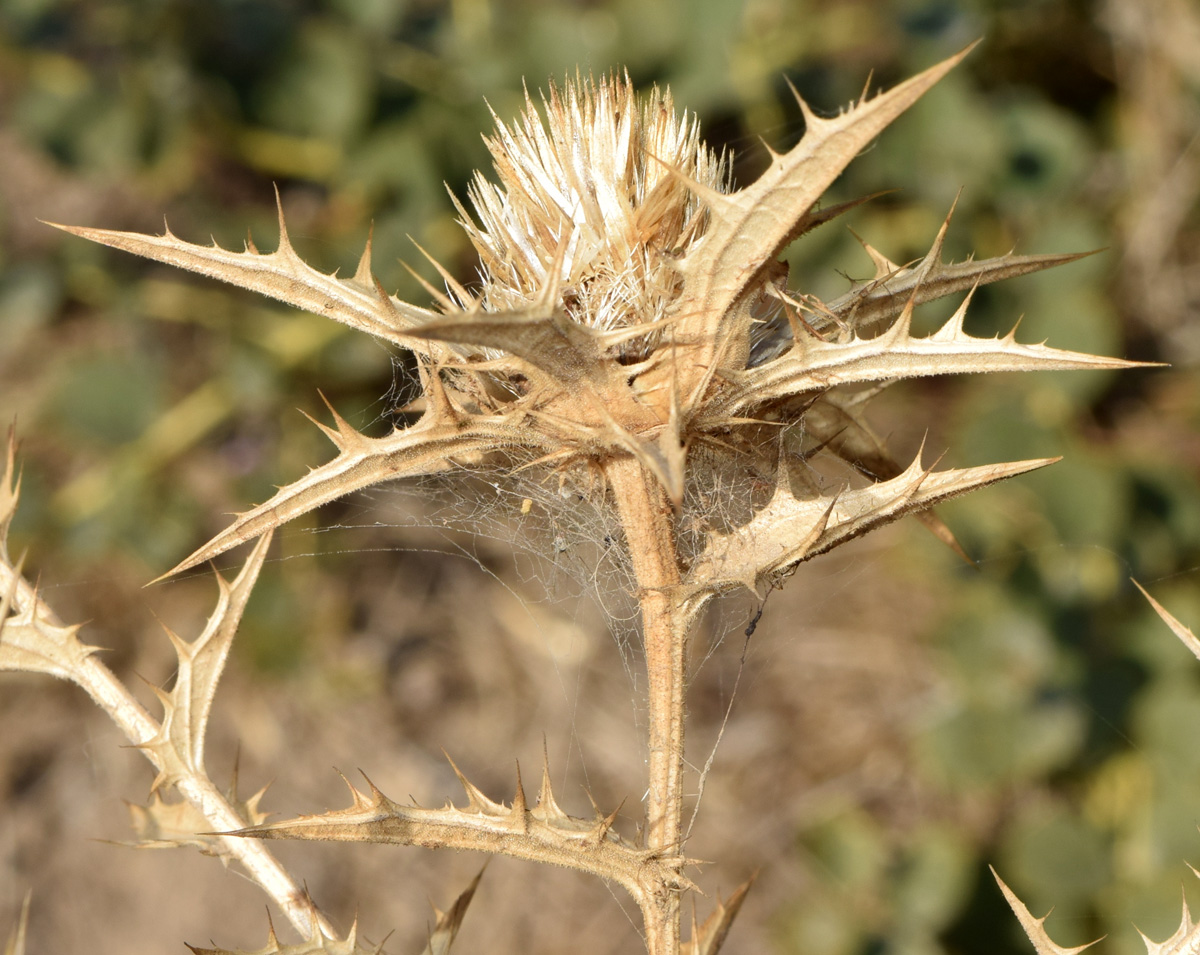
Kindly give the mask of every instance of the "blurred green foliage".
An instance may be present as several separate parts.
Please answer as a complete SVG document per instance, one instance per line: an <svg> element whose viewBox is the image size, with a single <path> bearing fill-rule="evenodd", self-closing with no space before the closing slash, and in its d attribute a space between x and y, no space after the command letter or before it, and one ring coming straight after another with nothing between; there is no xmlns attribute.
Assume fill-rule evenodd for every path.
<svg viewBox="0 0 1200 955"><path fill-rule="evenodd" d="M350 269L373 223L376 267L385 285L417 301L426 297L396 260L429 274L407 235L464 278L473 268L442 183L461 198L471 170L488 165L479 134L520 109L523 93L579 71L627 70L638 84L669 83L679 106L698 112L712 144L734 150L736 177L749 180L767 161L756 137L786 148L802 131L785 76L820 110L856 97L869 71L885 86L985 35L984 45L853 165L832 198L897 189L852 215L853 229L897 262L921 255L961 189L948 247L953 257L1116 247L1070 267L980 291L970 317L972 331L1005 333L1023 313L1023 339L1126 357L1175 359L1161 330L1135 322L1121 292L1123 253L1120 43L1106 33L1099 0L614 0L563 4L533 0L7 0L0 13L0 416L19 420L27 489L16 534L59 581L122 568L135 588L221 526L224 515L324 457L321 437L292 408L319 414L318 386L354 424L380 431L405 399L401 358L320 320L53 233L32 218L153 231L165 212L181 237L273 246L277 184L297 249L318 267ZM1066 945L1110 932L1114 951L1139 951L1131 919L1156 938L1170 932L1183 860L1200 861L1200 670L1131 591L1126 578L1168 582L1159 595L1184 620L1199 622L1200 498L1196 436L1200 394L1184 367L1173 373L1079 374L925 384L904 395L913 419L933 422L929 447L961 464L1062 454L1062 464L948 508L945 515L981 569L966 568L914 533L910 544L945 605L939 633L930 640L945 678L944 692L913 742L913 760L947 812L899 832L857 806L791 834L813 874L806 891L775 913L777 951L818 954L1025 951L985 872L994 861L1036 914L1058 905L1051 931ZM246 623L242 652L254 667L281 677L304 663L303 625L318 591L309 572L267 575ZM792 283L827 296L870 269L852 234L834 224L791 251ZM919 439L896 412L894 444L914 451Z"/></svg>

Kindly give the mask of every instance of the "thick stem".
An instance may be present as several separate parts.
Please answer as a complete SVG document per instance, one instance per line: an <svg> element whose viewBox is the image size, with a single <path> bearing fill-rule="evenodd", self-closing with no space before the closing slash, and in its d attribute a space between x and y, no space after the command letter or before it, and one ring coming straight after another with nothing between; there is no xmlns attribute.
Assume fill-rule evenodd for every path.
<svg viewBox="0 0 1200 955"><path fill-rule="evenodd" d="M632 457L611 460L604 469L616 502L631 556L641 610L648 684L648 765L647 846L669 856L681 854L687 621L678 600L681 578L673 531L671 507L659 482ZM642 907L645 923L647 948L651 955L676 955L680 945L679 892L664 885L653 887Z"/></svg>

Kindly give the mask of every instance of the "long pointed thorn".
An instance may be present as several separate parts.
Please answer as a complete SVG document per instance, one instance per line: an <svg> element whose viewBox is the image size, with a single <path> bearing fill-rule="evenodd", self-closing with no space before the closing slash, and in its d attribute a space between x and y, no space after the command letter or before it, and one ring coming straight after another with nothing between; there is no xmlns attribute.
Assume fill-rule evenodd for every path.
<svg viewBox="0 0 1200 955"><path fill-rule="evenodd" d="M741 908L747 894L757 877L756 873L732 893L729 898L723 901L718 896L716 908L698 929L695 924L695 919L693 914L693 930L687 951L689 955L701 955L702 951L708 955L716 955L720 950L733 922Z"/></svg>
<svg viewBox="0 0 1200 955"><path fill-rule="evenodd" d="M297 410L322 432L340 451L343 448L340 436L336 428L332 428L317 419L301 408Z"/></svg>
<svg viewBox="0 0 1200 955"><path fill-rule="evenodd" d="M977 279L963 300L951 316L931 337L935 339L944 339L950 341L954 340L964 335L965 318L980 283Z"/></svg>
<svg viewBox="0 0 1200 955"><path fill-rule="evenodd" d="M1024 318L1023 314L1017 318L1009 332L1001 339L1006 342L1016 343L1016 338L1017 332Z"/></svg>
<svg viewBox="0 0 1200 955"><path fill-rule="evenodd" d="M790 242L826 223L866 203L895 191L896 190L881 190L874 193L819 209L812 209L798 221L795 227L789 235Z"/></svg>
<svg viewBox="0 0 1200 955"><path fill-rule="evenodd" d="M383 807L391 803L388 798L365 772L360 769L359 772L369 788L371 800L364 808L372 808Z"/></svg>
<svg viewBox="0 0 1200 955"><path fill-rule="evenodd" d="M291 244L287 229L279 186L274 183L274 192L277 209L279 233L279 242L276 253L288 257L297 257Z"/></svg>
<svg viewBox="0 0 1200 955"><path fill-rule="evenodd" d="M536 808L548 819L552 817L556 819L566 818L566 815L558 805L554 796L550 779L548 756L548 750L544 739L543 744L543 768L541 784Z"/></svg>
<svg viewBox="0 0 1200 955"><path fill-rule="evenodd" d="M318 390L318 394L332 416L336 426L336 432L338 437L334 443L341 449L346 449L354 445L364 444L365 436L351 425L336 409L322 391Z"/></svg>
<svg viewBox="0 0 1200 955"><path fill-rule="evenodd" d="M1137 580L1132 581L1154 610L1163 621L1194 655L1200 658L1200 642L1192 630L1186 626L1168 611L1147 592ZM1194 869L1192 870L1200 878L1200 872Z"/></svg>
<svg viewBox="0 0 1200 955"><path fill-rule="evenodd" d="M979 569L978 563L968 555L948 525L932 510L917 512L914 516L922 524L940 541L948 547L969 566L974 569Z"/></svg>
<svg viewBox="0 0 1200 955"><path fill-rule="evenodd" d="M486 796L481 790L468 780L450 756L443 749L443 754L451 766L458 780L462 786L468 798L468 809L481 812L490 807L494 807L495 803Z"/></svg>
<svg viewBox="0 0 1200 955"><path fill-rule="evenodd" d="M902 343L911 337L911 331L916 302L917 290L914 288L900 314L889 328L881 334L888 339L897 343Z"/></svg>
<svg viewBox="0 0 1200 955"><path fill-rule="evenodd" d="M871 84L874 76L874 69L868 71L868 74L864 84L862 92L859 98L859 104L865 103L869 98Z"/></svg>
<svg viewBox="0 0 1200 955"><path fill-rule="evenodd" d="M374 222L372 221L370 225L367 240L353 277L354 281L369 288L375 284L371 265Z"/></svg>
<svg viewBox="0 0 1200 955"><path fill-rule="evenodd" d="M345 774L335 767L334 770L339 776L349 791L352 801L354 810L359 811L370 807L369 803L364 796L354 785Z"/></svg>
<svg viewBox="0 0 1200 955"><path fill-rule="evenodd" d="M432 415L435 420L445 420L456 421L461 419L460 413L451 401L445 385L440 375L440 366L433 365L424 375L423 388L424 395L427 400L427 415Z"/></svg>
<svg viewBox="0 0 1200 955"><path fill-rule="evenodd" d="M22 480L22 470L16 467L16 453L17 447L15 423L9 426L6 446L4 471L0 478L0 499L3 499L3 512L0 512L0 555L7 554L7 531L15 515L20 500Z"/></svg>
<svg viewBox="0 0 1200 955"><path fill-rule="evenodd" d="M902 266L894 262L880 252L857 233L854 229L849 228L850 233L859 243L871 259L876 271L872 281L876 282L892 275L901 270Z"/></svg>
<svg viewBox="0 0 1200 955"><path fill-rule="evenodd" d="M784 80L793 96L800 110L805 121L805 133L814 126L823 121L816 115L788 77L784 76Z"/></svg>
<svg viewBox="0 0 1200 955"><path fill-rule="evenodd" d="M22 574L22 569L26 554L22 553L13 569L13 573L6 591L0 598L0 637L2 637L5 623L11 614L15 599L18 581Z"/></svg>
<svg viewBox="0 0 1200 955"><path fill-rule="evenodd" d="M944 243L954 213L962 193L962 188L960 187L949 209L921 266L922 277L941 262Z"/></svg>
<svg viewBox="0 0 1200 955"><path fill-rule="evenodd" d="M596 844L602 843L612 829L624 805L624 799L609 815L597 819L596 827L593 830L593 834ZM593 800L593 808L596 809L595 804ZM599 817L599 812L597 808L597 814Z"/></svg>
<svg viewBox="0 0 1200 955"><path fill-rule="evenodd" d="M1004 896L1030 940L1039 953L1046 953L1046 955L1074 955L1096 944L1100 939L1080 946L1068 947L1059 946L1051 940L1043 925L1050 913L1040 918L1034 918L1027 908L999 876L993 867L989 866L993 876Z"/></svg>
<svg viewBox="0 0 1200 955"><path fill-rule="evenodd" d="M525 822L525 818L528 811L528 805L520 770L519 762L516 763L516 788L512 803L512 817L524 826Z"/></svg>
<svg viewBox="0 0 1200 955"><path fill-rule="evenodd" d="M405 262L400 263L418 283L442 308L445 313L459 312L460 307L443 292L423 277L411 266Z"/></svg>
<svg viewBox="0 0 1200 955"><path fill-rule="evenodd" d="M453 294L460 299L463 308L471 310L478 304L478 300L467 292L465 288L456 280L444 266L409 235L409 240L413 245L430 263L437 271Z"/></svg>
<svg viewBox="0 0 1200 955"><path fill-rule="evenodd" d="M386 291L377 277L371 276L373 286L381 303L386 309L391 317L396 320L395 325L397 328L401 326L403 319L390 295Z"/></svg>

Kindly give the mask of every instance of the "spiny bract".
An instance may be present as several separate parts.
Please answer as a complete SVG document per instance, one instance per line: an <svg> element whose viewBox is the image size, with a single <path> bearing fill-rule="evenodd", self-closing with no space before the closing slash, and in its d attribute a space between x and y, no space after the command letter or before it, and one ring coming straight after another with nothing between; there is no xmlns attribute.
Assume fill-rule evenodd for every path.
<svg viewBox="0 0 1200 955"><path fill-rule="evenodd" d="M462 468L540 469L592 497L607 494L613 467L634 461L660 485L675 513L683 586L694 608L716 593L742 585L760 587L798 561L937 501L1048 462L1035 461L935 473L893 461L863 419L863 408L880 384L907 377L965 372L1124 367L1127 362L965 334L962 307L942 329L923 339L910 335L912 308L931 299L1071 260L1077 256L1007 256L953 264L941 261L944 226L927 257L909 266L896 265L869 247L877 274L832 302L821 302L790 283L778 255L791 241L844 209L818 209L818 199L853 157L962 58L965 51L885 93L862 100L834 118L819 118L801 102L808 129L800 142L744 190L731 189L723 161L701 142L695 120L676 116L669 93L655 90L640 105L627 78L579 79L544 99L544 120L529 98L524 116L487 139L499 183L477 176L469 192L475 218L459 203L462 222L480 256L482 285L474 295L439 267L448 291L428 287L439 309L421 308L386 294L371 272L369 244L352 279L319 273L303 263L290 245L280 211L280 244L272 254L193 245L177 239L65 226L75 234L246 287L355 327L415 353L423 387L419 420L380 439L361 435L335 413L337 457L255 507L174 569L187 569L339 496L380 482ZM877 483L855 489L822 487L802 464L816 452L834 454ZM715 518L712 497L726 488L745 502L740 516Z"/></svg>

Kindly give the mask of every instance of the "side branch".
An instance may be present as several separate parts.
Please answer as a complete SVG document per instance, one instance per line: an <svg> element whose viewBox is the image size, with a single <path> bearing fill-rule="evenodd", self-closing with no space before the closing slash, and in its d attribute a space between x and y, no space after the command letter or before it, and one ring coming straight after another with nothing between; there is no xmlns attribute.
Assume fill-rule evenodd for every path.
<svg viewBox="0 0 1200 955"><path fill-rule="evenodd" d="M540 798L530 809L519 778L511 806L492 801L459 773L469 803L462 809L451 805L436 809L402 805L390 800L368 780L369 795L359 791L347 781L354 804L346 809L242 829L230 835L254 838L379 843L478 851L579 870L622 885L643 909L658 885L669 885L676 891L695 887L679 870L691 860L634 845L611 829L616 815L586 820L568 816L559 808L549 787L548 774L544 772Z"/></svg>
<svg viewBox="0 0 1200 955"><path fill-rule="evenodd" d="M65 625L0 549L0 670L20 670L46 673L78 684L103 709L131 743L140 749L160 773L160 779L168 778L214 830L226 831L242 827L246 822L202 768L181 755L170 741L163 742L163 724L153 718L120 681L94 654L95 648L83 644L77 637L79 627ZM265 846L255 842L221 836L219 853L240 862L249 875L280 907L292 925L304 935L312 933L313 920L327 937L336 937L331 925L315 911L312 902ZM255 556L260 560L265 541ZM0 513L0 532L4 522Z"/></svg>

